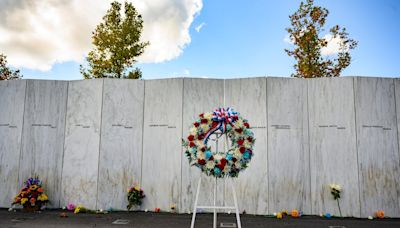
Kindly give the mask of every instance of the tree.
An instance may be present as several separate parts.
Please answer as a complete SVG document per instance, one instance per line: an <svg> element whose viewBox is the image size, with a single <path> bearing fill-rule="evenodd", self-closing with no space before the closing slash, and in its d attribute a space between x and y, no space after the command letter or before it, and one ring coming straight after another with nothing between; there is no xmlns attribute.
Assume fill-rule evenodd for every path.
<svg viewBox="0 0 400 228"><path fill-rule="evenodd" d="M22 75L21 75L19 70L14 70L10 69L7 65L7 58L5 55L1 54L0 55L0 80L7 80L18 79L22 78Z"/></svg>
<svg viewBox="0 0 400 228"><path fill-rule="evenodd" d="M294 66L296 72L291 76L303 78L328 77L335 77L340 76L342 70L349 66L351 61L350 50L355 48L358 42L349 38L345 28L341 28L338 24L329 30L330 34L330 39L322 37L320 37L323 31L329 11L325 8L313 5L314 0L307 0L306 4L302 1L299 8L293 15L289 16L291 23L291 27L285 29L289 33L289 37L295 46L294 50L284 49L289 56L293 56L297 62ZM339 42L339 48L338 53L332 56L322 56L321 51L322 47L327 47L329 40L333 40Z"/></svg>
<svg viewBox="0 0 400 228"><path fill-rule="evenodd" d="M136 79L141 78L141 72L138 68L128 71L136 62L135 58L141 55L149 42L140 42L141 33L143 28L143 21L141 15L137 12L132 3L125 2L124 7L124 15L121 15L121 4L115 1L111 3L111 7L103 18L103 22L98 25L93 33L92 42L95 47L92 51L91 50L86 58L88 65L88 69L85 69L81 64L80 70L85 79L98 78L123 78Z"/></svg>

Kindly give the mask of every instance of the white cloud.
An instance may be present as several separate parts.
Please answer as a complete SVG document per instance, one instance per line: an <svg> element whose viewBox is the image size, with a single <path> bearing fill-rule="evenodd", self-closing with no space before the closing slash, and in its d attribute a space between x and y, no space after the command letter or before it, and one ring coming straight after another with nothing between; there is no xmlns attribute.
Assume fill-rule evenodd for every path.
<svg viewBox="0 0 400 228"><path fill-rule="evenodd" d="M202 23L195 27L195 29L199 34L200 30L207 24L204 22L203 22Z"/></svg>
<svg viewBox="0 0 400 228"><path fill-rule="evenodd" d="M189 76L190 75L190 71L187 69L186 68L183 72L183 73L185 76Z"/></svg>
<svg viewBox="0 0 400 228"><path fill-rule="evenodd" d="M321 50L321 54L325 56L334 55L340 52L340 47L343 42L343 40L338 36L334 37L333 35L329 34L328 34L323 37L328 42L326 47L323 47Z"/></svg>
<svg viewBox="0 0 400 228"><path fill-rule="evenodd" d="M109 7L111 0L104 1L92 0L43 0L39 1L23 0L0 0L0 53L5 53L11 66L43 70L49 70L54 63L68 61L80 62L92 47L91 40L91 34ZM144 19L143 41L150 41L151 45L146 48L145 53L139 58L140 62L158 63L176 58L182 53L184 47L191 42L189 28L195 17L202 8L202 0L178 0L174 1L164 0L131 0Z"/></svg>

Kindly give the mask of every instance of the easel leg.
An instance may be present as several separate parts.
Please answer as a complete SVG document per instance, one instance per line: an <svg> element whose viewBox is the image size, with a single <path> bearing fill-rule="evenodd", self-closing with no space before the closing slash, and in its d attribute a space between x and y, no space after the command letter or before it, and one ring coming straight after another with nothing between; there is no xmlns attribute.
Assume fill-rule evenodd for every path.
<svg viewBox="0 0 400 228"><path fill-rule="evenodd" d="M231 186L234 199L235 208L236 212L236 216L237 224L238 228L241 228L241 224L239 210L237 199L236 192L233 184L233 180L231 178L230 180Z"/></svg>
<svg viewBox="0 0 400 228"><path fill-rule="evenodd" d="M195 201L194 206L192 218L191 224L191 228L194 228L194 226L197 210L198 199L200 190L201 183L202 177L200 176L197 189Z"/></svg>
<svg viewBox="0 0 400 228"><path fill-rule="evenodd" d="M214 193L214 206L213 221L213 228L217 228L217 212L215 206L216 208L216 202L217 186L217 178L215 178Z"/></svg>

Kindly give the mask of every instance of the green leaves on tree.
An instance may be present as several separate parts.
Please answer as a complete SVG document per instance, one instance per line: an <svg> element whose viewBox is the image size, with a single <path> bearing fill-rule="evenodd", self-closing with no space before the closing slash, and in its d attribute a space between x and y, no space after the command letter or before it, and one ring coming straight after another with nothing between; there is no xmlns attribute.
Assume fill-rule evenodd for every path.
<svg viewBox="0 0 400 228"><path fill-rule="evenodd" d="M7 58L5 55L1 54L0 55L0 80L7 80L18 79L22 78L22 75L21 75L19 70L14 70L10 69L7 65Z"/></svg>
<svg viewBox="0 0 400 228"><path fill-rule="evenodd" d="M325 37L320 37L320 33L324 31L324 27L329 11L325 8L314 6L314 0L307 0L306 3L301 2L299 9L289 17L291 22L291 27L285 29L289 33L289 37L295 48L292 50L285 49L287 54L294 57L297 62L294 66L296 72L291 76L303 78L330 77L338 77L344 69L349 66L351 61L350 50L355 48L357 45L357 41L349 38L345 28L341 28L338 24L329 30L331 36L328 36L336 40L339 40L340 45L338 53L333 56L327 56L323 57L321 53L321 49L327 46L329 40Z"/></svg>
<svg viewBox="0 0 400 228"><path fill-rule="evenodd" d="M103 18L103 22L98 25L93 33L92 42L95 47L92 51L90 51L86 59L88 63L88 66L86 70L81 64L80 70L85 79L98 78L123 78L136 79L141 78L142 74L138 68L132 70L132 66L136 63L136 57L140 56L144 51L149 42L140 42L140 39L143 27L143 21L141 15L137 12L132 3L125 2L123 15L121 15L122 6L121 3L115 1L111 3L111 7Z"/></svg>

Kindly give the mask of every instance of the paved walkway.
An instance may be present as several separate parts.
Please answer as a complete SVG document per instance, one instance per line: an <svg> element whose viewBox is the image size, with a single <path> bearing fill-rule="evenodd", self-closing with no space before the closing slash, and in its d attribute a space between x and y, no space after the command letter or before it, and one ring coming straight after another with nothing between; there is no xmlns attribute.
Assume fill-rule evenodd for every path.
<svg viewBox="0 0 400 228"><path fill-rule="evenodd" d="M56 210L48 210L41 213L9 212L5 209L0 209L0 228L54 228L68 228L77 227L81 228L94 227L99 227L103 228L110 227L156 228L190 228L191 215L185 214L155 213L133 212L117 212L106 214L80 214L76 215L70 212L67 213L68 218L62 218L59 216L62 211ZM326 219L314 216L306 216L299 218L294 218L286 217L281 220L262 216L242 215L242 228L293 228L297 227L302 228L358 228L373 227L396 228L400 228L400 219L393 219L373 220L348 218L342 219ZM196 220L196 228L208 228L212 227L212 214L200 214ZM219 214L218 222L231 223L235 222L235 215ZM127 220L128 224L123 225L112 224L118 219L123 220Z"/></svg>

